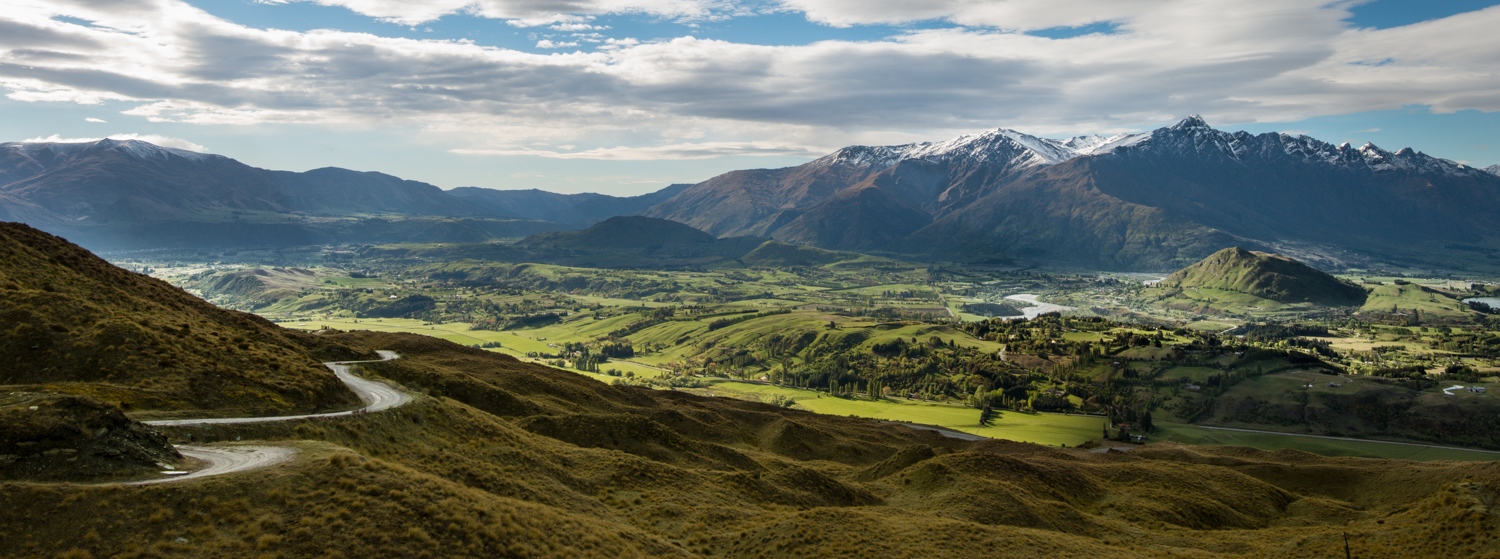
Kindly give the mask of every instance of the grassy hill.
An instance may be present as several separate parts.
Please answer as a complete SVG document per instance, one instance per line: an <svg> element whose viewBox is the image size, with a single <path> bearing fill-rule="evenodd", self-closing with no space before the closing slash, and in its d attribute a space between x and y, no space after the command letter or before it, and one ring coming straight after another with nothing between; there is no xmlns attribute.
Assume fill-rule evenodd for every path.
<svg viewBox="0 0 1500 559"><path fill-rule="evenodd" d="M866 258L859 254L827 250L809 246L794 245L776 241L766 241L739 259L748 266L780 267L801 266L818 266Z"/></svg>
<svg viewBox="0 0 1500 559"><path fill-rule="evenodd" d="M1259 252L1252 252L1234 246L1217 252L1203 260L1173 274L1158 284L1161 288L1181 288L1214 289L1245 294L1286 304L1309 303L1330 306L1358 306L1364 303L1366 294L1363 288L1350 284L1284 256Z"/></svg>
<svg viewBox="0 0 1500 559"><path fill-rule="evenodd" d="M172 438L290 445L300 456L287 466L169 486L125 487L0 483L0 501L29 505L0 508L0 547L28 556L102 556L148 550L180 556L340 555L353 556L696 557L797 557L890 555L897 557L1174 556L1336 556L1346 532L1359 556L1477 556L1497 551L1492 465L1323 458L1300 452L1158 444L1110 454L999 441L968 442L902 426L668 391L615 386L420 336L353 332L326 336L332 344L398 350L405 359L366 366L364 370L431 395L395 411L313 422L228 425L173 430Z"/></svg>
<svg viewBox="0 0 1500 559"><path fill-rule="evenodd" d="M276 414L354 406L358 402L324 366L309 348L318 349L315 338L284 330L257 316L219 309L167 283L117 268L64 240L20 224L0 223L0 333L0 382L8 391L84 395L115 402L132 411L189 412L195 415Z"/></svg>

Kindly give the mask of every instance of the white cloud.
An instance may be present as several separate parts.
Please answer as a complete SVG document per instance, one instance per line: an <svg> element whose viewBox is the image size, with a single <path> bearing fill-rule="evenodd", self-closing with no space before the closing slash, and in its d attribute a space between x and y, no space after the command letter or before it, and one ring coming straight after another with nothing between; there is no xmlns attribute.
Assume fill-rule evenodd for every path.
<svg viewBox="0 0 1500 559"><path fill-rule="evenodd" d="M812 149L773 144L758 143L709 142L695 144L687 143L661 146L597 148L578 152L562 152L543 150L517 149L451 149L452 153L463 155L494 156L531 156L560 159L627 160L673 160L706 159L728 156L774 156L815 157L826 153L821 149ZM558 146L568 150L574 146Z"/></svg>
<svg viewBox="0 0 1500 559"><path fill-rule="evenodd" d="M83 119L87 122L96 123L107 123L107 121L97 118L91 117Z"/></svg>
<svg viewBox="0 0 1500 559"><path fill-rule="evenodd" d="M1378 128L1373 128L1361 130L1351 131L1350 134L1369 133L1379 132L1382 130Z"/></svg>
<svg viewBox="0 0 1500 559"><path fill-rule="evenodd" d="M591 31L606 30L612 28L609 26L598 26L582 23L568 23L564 24L557 24L549 26L550 29L559 31L572 32Z"/></svg>
<svg viewBox="0 0 1500 559"><path fill-rule="evenodd" d="M11 0L0 14L0 87L14 101L92 104L121 100L137 103L123 113L152 121L211 125L285 123L363 127L409 124L473 153L519 153L560 158L677 159L752 154L808 154L851 143L893 143L1003 126L1035 132L1120 131L1200 113L1214 123L1273 121L1424 105L1437 111L1500 110L1500 43L1489 38L1500 23L1500 7L1385 31L1348 28L1344 1L1323 7L1305 0L1218 1L1198 0L1044 0L899 2L892 0L784 0L782 6L835 26L943 18L974 27L916 30L872 42L823 41L801 46L759 46L685 37L645 43L586 34L539 40L537 48L572 48L585 41L602 40L592 52L527 53L456 41L406 39L332 31L298 32L254 29L223 21L178 0L135 0L103 3L80 0ZM313 0L412 25L456 12L496 18L518 27L592 25L594 14L621 13L683 18L734 12L736 5L706 0L465 0L414 2L391 0ZM1008 32L1098 22L1113 21L1119 32L1056 40ZM521 147L539 141L582 148L550 152ZM54 16L95 22L78 26Z"/></svg>
<svg viewBox="0 0 1500 559"><path fill-rule="evenodd" d="M116 140L139 140L160 146L198 152L210 152L208 148L190 141L179 138L150 134L123 133L125 134L113 134L102 137L65 138L57 134L45 137L35 137L22 140L22 143L83 143L96 142L106 138Z"/></svg>
<svg viewBox="0 0 1500 559"><path fill-rule="evenodd" d="M480 17L511 20L524 23L527 28L594 14L635 13L671 18L689 18L708 17L714 12L733 7L730 1L704 0L257 0L263 3L280 4L298 1L306 1L328 6L340 6L364 15L404 25L414 25L431 21L453 14L470 14Z"/></svg>

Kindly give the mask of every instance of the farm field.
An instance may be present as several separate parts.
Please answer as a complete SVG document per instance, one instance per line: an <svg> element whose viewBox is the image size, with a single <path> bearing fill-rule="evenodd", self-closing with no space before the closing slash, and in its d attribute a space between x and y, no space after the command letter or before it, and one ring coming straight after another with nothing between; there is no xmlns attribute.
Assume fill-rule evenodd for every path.
<svg viewBox="0 0 1500 559"><path fill-rule="evenodd" d="M1337 440L1288 434L1262 433L1208 429L1200 426L1165 422L1156 422L1156 431L1150 439L1197 445L1218 445L1251 447L1263 450L1297 450L1327 456L1342 456L1424 461L1454 460L1459 461L1491 461L1500 460L1500 453L1444 448L1376 441Z"/></svg>

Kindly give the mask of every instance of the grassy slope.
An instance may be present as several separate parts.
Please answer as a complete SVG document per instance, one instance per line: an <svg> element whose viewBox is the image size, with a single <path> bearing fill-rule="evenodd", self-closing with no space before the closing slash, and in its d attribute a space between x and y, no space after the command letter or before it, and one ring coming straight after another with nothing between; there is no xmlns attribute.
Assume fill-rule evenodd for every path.
<svg viewBox="0 0 1500 559"><path fill-rule="evenodd" d="M19 505L0 508L0 550L16 555L247 557L263 555L621 557L815 557L832 555L909 557L1164 556L1331 556L1347 531L1361 556L1445 555L1470 557L1497 550L1497 519L1488 512L1488 483L1500 475L1488 464L1389 462L1221 447L1147 446L1121 456L997 441L970 443L872 421L812 414L753 403L602 385L583 378L417 337L357 332L332 337L338 344L395 349L407 358L366 367L366 371L434 395L392 412L312 422L214 426L173 431L176 438L285 441L303 450L295 463L249 474L204 479L173 486L105 487L0 483L0 501Z"/></svg>
<svg viewBox="0 0 1500 559"><path fill-rule="evenodd" d="M1364 290L1284 256L1247 251L1239 248L1229 248L1217 252L1201 261L1179 271L1162 281L1159 285L1186 288L1208 288L1240 293L1290 304L1309 303L1328 305L1357 305L1364 300Z"/></svg>
<svg viewBox="0 0 1500 559"><path fill-rule="evenodd" d="M320 362L320 358L350 357L354 355L321 352L312 338L281 329L257 316L220 309L165 283L115 267L66 241L18 224L0 223L0 333L0 381L9 391L73 393L120 403L132 411L151 410L209 415L267 414L351 407L358 403Z"/></svg>
<svg viewBox="0 0 1500 559"><path fill-rule="evenodd" d="M1374 286L1362 310L1378 312L1390 312L1393 306L1405 311L1415 309L1429 317L1471 317L1477 314L1458 299L1427 289L1415 284L1389 285Z"/></svg>

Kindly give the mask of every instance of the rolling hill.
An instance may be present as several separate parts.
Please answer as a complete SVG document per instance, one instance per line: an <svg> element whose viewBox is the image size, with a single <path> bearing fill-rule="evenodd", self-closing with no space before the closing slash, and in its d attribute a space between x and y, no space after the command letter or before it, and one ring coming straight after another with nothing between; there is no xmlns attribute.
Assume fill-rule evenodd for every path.
<svg viewBox="0 0 1500 559"><path fill-rule="evenodd" d="M1282 255L1248 251L1237 246L1217 252L1197 263L1172 274L1157 285L1162 288L1214 289L1242 293L1283 303L1310 303L1326 306L1363 306L1368 295L1364 288L1341 280Z"/></svg>

